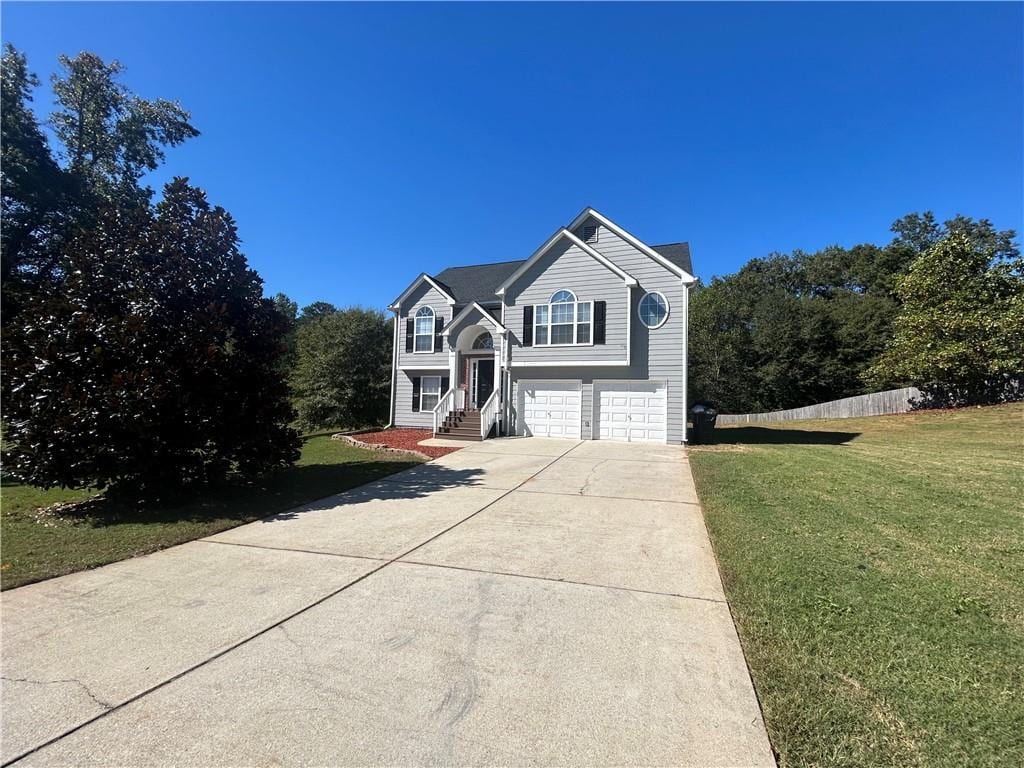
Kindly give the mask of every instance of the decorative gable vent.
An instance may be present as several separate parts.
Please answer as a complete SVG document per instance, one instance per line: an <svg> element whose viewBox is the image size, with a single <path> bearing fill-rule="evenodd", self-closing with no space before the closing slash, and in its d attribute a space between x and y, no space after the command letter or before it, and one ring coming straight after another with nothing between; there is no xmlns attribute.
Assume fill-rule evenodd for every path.
<svg viewBox="0 0 1024 768"><path fill-rule="evenodd" d="M584 243L593 243L598 241L598 225L585 225L582 230Z"/></svg>

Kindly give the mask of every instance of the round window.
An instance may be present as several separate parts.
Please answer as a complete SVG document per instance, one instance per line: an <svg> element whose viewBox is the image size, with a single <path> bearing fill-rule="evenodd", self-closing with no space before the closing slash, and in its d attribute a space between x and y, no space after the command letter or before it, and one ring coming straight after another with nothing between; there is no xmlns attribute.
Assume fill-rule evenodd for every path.
<svg viewBox="0 0 1024 768"><path fill-rule="evenodd" d="M669 309L668 303L664 296L657 292L649 292L643 296L638 305L638 314L641 321L647 328L654 329L659 327L667 320Z"/></svg>

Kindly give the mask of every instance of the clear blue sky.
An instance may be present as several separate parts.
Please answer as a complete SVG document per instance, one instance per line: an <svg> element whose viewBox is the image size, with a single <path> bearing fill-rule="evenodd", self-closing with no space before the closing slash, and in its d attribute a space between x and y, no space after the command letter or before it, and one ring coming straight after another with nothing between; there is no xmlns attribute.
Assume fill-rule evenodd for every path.
<svg viewBox="0 0 1024 768"><path fill-rule="evenodd" d="M171 152L154 182L185 174L236 216L249 260L265 279L267 293L284 291L303 304L316 300L384 306L421 270L435 272L450 265L523 258L586 205L592 205L652 244L690 240L698 275L724 274L767 252L889 240L889 223L904 213L924 209L991 218L999 228L1022 229L1024 15L1021 4L789 5L693 4L436 5L236 4L6 4L2 10L3 37L27 53L33 70L48 79L58 54L90 50L128 65L125 83L144 96L174 98L190 110L202 136ZM36 108L50 111L49 90L40 90Z"/></svg>

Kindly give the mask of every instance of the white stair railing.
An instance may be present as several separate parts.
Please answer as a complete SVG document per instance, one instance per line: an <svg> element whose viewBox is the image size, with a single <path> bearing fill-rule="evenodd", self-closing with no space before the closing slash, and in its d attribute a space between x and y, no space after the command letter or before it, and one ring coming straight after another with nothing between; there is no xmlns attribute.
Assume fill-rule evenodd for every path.
<svg viewBox="0 0 1024 768"><path fill-rule="evenodd" d="M437 435L440 422L453 410L454 398L454 390L450 388L440 399L432 411L433 421L433 434Z"/></svg>
<svg viewBox="0 0 1024 768"><path fill-rule="evenodd" d="M499 408L498 390L494 390L480 411L480 419L481 439L486 439L496 421Z"/></svg>

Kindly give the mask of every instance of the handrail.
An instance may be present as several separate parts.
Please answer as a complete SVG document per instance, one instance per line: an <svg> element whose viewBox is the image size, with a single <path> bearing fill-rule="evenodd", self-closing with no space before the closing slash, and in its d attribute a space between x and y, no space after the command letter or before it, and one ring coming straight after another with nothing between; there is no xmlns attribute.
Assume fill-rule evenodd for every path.
<svg viewBox="0 0 1024 768"><path fill-rule="evenodd" d="M480 411L480 419L481 439L485 439L494 425L495 424L498 410L498 397L499 391L495 389L490 396Z"/></svg>
<svg viewBox="0 0 1024 768"><path fill-rule="evenodd" d="M451 387L439 400L437 404L432 410L433 424L433 433L435 436L438 432L439 420L439 414L445 416L453 410L452 406L454 397L454 391Z"/></svg>

